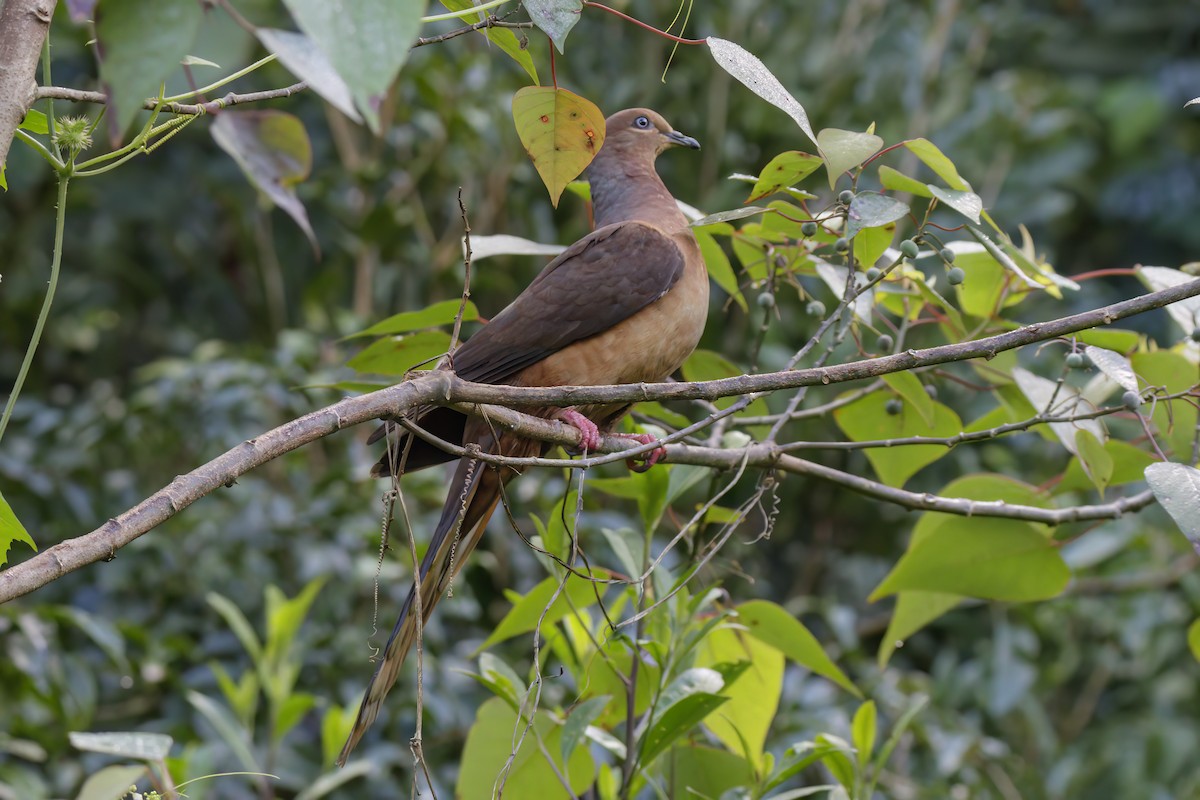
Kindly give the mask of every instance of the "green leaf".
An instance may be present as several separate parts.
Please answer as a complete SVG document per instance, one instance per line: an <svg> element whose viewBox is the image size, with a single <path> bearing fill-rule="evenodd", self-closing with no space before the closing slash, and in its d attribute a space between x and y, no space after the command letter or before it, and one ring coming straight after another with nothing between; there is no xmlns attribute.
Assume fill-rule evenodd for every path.
<svg viewBox="0 0 1200 800"><path fill-rule="evenodd" d="M227 598L215 592L209 592L206 596L207 603L220 614L255 663L261 662L263 655L263 648L253 627L242 612L240 608Z"/></svg>
<svg viewBox="0 0 1200 800"><path fill-rule="evenodd" d="M767 212L768 208L757 206L748 206L742 208L732 209L708 215L690 223L690 226L697 229L717 224L730 222Z"/></svg>
<svg viewBox="0 0 1200 800"><path fill-rule="evenodd" d="M417 36L426 4L425 0L357 0L352 3L331 3L326 0L283 0L297 25L326 55L331 66L349 88L356 105L373 132L380 133L379 110L389 89L407 58L411 44Z"/></svg>
<svg viewBox="0 0 1200 800"><path fill-rule="evenodd" d="M1196 281L1197 277L1179 270L1161 267L1139 266L1136 271L1139 279L1154 292ZM1194 296L1166 306L1166 310L1174 322L1178 324L1186 336L1200 326L1200 296Z"/></svg>
<svg viewBox="0 0 1200 800"><path fill-rule="evenodd" d="M1110 438L1103 446L1114 467L1107 485L1116 486L1144 480L1144 469L1156 461L1152 455L1136 446L1122 440ZM1082 491L1091 488L1091 481L1080 462L1079 458L1075 457L1071 461L1058 484L1054 486L1055 493L1071 491Z"/></svg>
<svg viewBox="0 0 1200 800"><path fill-rule="evenodd" d="M792 186L801 181L820 167L823 162L819 156L794 150L783 152L771 159L761 172L745 203L753 202Z"/></svg>
<svg viewBox="0 0 1200 800"><path fill-rule="evenodd" d="M1187 634L1187 640L1189 648L1194 658L1200 662L1200 618L1189 626Z"/></svg>
<svg viewBox="0 0 1200 800"><path fill-rule="evenodd" d="M1186 399L1180 398L1175 400L1155 402L1151 418L1157 431L1160 446L1168 443L1172 455L1179 461L1190 460L1193 440L1198 422L1198 413L1194 404ZM1174 393L1188 391L1197 382L1197 367L1180 353L1163 350L1152 352L1136 353L1130 359L1136 373L1147 385L1163 387L1167 392Z"/></svg>
<svg viewBox="0 0 1200 800"><path fill-rule="evenodd" d="M877 710L873 701L868 700L857 709L852 722L852 740L857 751L858 762L860 770L869 763L875 745L877 733Z"/></svg>
<svg viewBox="0 0 1200 800"><path fill-rule="evenodd" d="M806 627L780 606L767 601L751 601L737 607L738 621L745 626L751 635L781 652L788 658L813 672L830 680L857 697L863 696L859 690L826 654L818 641Z"/></svg>
<svg viewBox="0 0 1200 800"><path fill-rule="evenodd" d="M127 796L131 787L147 775L148 767L143 765L112 765L103 768L88 777L76 796L76 800L119 800Z"/></svg>
<svg viewBox="0 0 1200 800"><path fill-rule="evenodd" d="M685 735L715 710L727 702L729 698L706 692L697 692L686 696L674 703L658 717L642 739L640 761L644 766L648 766L678 739Z"/></svg>
<svg viewBox="0 0 1200 800"><path fill-rule="evenodd" d="M526 688L524 683L510 666L498 656L487 652L480 654L479 661L480 674L472 676L499 698L505 701L516 713L520 708Z"/></svg>
<svg viewBox="0 0 1200 800"><path fill-rule="evenodd" d="M927 185L900 172L887 165L880 165L878 172L880 181L882 186L887 189L923 197L933 197Z"/></svg>
<svg viewBox="0 0 1200 800"><path fill-rule="evenodd" d="M784 655L777 649L747 632L726 626L714 628L705 638L697 651L697 666L714 668L720 664L740 663L746 667L737 675L726 673L724 686L719 694L731 700L703 721L715 737L731 751L742 755L759 770L763 768L766 739L778 707L783 685Z"/></svg>
<svg viewBox="0 0 1200 800"><path fill-rule="evenodd" d="M1167 462L1160 462L1148 466L1145 471L1146 480L1159 503L1176 523L1198 552L1200 552L1200 470L1187 465Z"/></svg>
<svg viewBox="0 0 1200 800"><path fill-rule="evenodd" d="M970 191L971 187L959 174L953 162L948 158L929 140L922 138L906 141L904 145L936 174L951 188L958 191Z"/></svg>
<svg viewBox="0 0 1200 800"><path fill-rule="evenodd" d="M300 118L284 112L271 110L240 111L227 109L220 114L210 128L215 142L234 159L252 184L298 224L316 250L317 242L303 205L295 192L295 186L309 176L312 160L311 144Z"/></svg>
<svg viewBox="0 0 1200 800"><path fill-rule="evenodd" d="M864 269L873 267L891 244L895 236L896 225L890 223L882 226L862 229L853 237L853 254L858 264Z"/></svg>
<svg viewBox="0 0 1200 800"><path fill-rule="evenodd" d="M602 714L612 695L602 695L584 701L571 710L563 727L561 753L564 760L568 760L580 742L584 740L586 729Z"/></svg>
<svg viewBox="0 0 1200 800"><path fill-rule="evenodd" d="M417 311L404 312L393 315L363 330L345 337L347 339L364 337L402 334L452 324L462 304L458 298L435 303ZM462 319L463 322L475 322L481 318L474 303L468 300L465 306Z"/></svg>
<svg viewBox="0 0 1200 800"><path fill-rule="evenodd" d="M922 591L905 591L899 593L887 630L881 641L877 656L877 662L880 669L886 668L888 661L897 648L903 645L905 639L959 604L963 598L959 595Z"/></svg>
<svg viewBox="0 0 1200 800"><path fill-rule="evenodd" d="M823 752L820 759L833 777L844 787L850 789L855 784L856 768L851 758L853 754L852 749L844 740L830 734L820 734L815 737L815 741L818 747L823 747Z"/></svg>
<svg viewBox="0 0 1200 800"><path fill-rule="evenodd" d="M88 733L71 731L68 735L71 745L78 750L147 761L158 761L168 757L173 741L172 737L165 734L134 732L120 732Z"/></svg>
<svg viewBox="0 0 1200 800"><path fill-rule="evenodd" d="M933 426L935 422L935 415L934 402L917 376L913 372L904 371L882 375L883 381L894 391L898 393L920 416L927 426Z"/></svg>
<svg viewBox="0 0 1200 800"><path fill-rule="evenodd" d="M1113 459L1098 438L1091 432L1085 429L1078 429L1075 433L1075 451L1084 470L1096 487L1102 498L1111 480L1114 469Z"/></svg>
<svg viewBox="0 0 1200 800"><path fill-rule="evenodd" d="M106 0L96 10L96 45L101 53L100 77L108 97L107 125L111 142L116 145L147 98L159 95L161 86L191 49L204 17L202 5L193 0Z"/></svg>
<svg viewBox="0 0 1200 800"><path fill-rule="evenodd" d="M521 237L503 234L493 235L474 235L471 240L472 259L475 264L486 258L503 255L557 256L566 249L564 245L541 243ZM572 181L567 187L575 186L579 181Z"/></svg>
<svg viewBox="0 0 1200 800"><path fill-rule="evenodd" d="M869 597L872 602L889 594L913 590L944 593L1012 602L1022 602L1046 599L1059 595L1069 582L1070 573L1053 541L1029 524L1021 521L995 518L961 518L944 524L912 544L906 553Z"/></svg>
<svg viewBox="0 0 1200 800"><path fill-rule="evenodd" d="M561 54L564 51L565 39L569 33L579 20L583 8L581 0L523 0L523 5L532 22L549 36Z"/></svg>
<svg viewBox="0 0 1200 800"><path fill-rule="evenodd" d="M282 740L293 727L300 722L303 718L316 704L316 698L312 695L304 693L289 694L280 705L277 711L272 738L276 741Z"/></svg>
<svg viewBox="0 0 1200 800"><path fill-rule="evenodd" d="M280 63L295 76L307 82L310 88L354 122L362 123L363 119L354 105L354 98L350 88L334 68L326 54L313 39L301 33L267 28L255 28L255 34L264 47L277 56Z"/></svg>
<svg viewBox="0 0 1200 800"><path fill-rule="evenodd" d="M973 192L965 191L948 190L929 184L928 188L929 192L942 203L976 224L980 224L980 215L983 210L981 198Z"/></svg>
<svg viewBox="0 0 1200 800"><path fill-rule="evenodd" d="M1138 350L1145 335L1136 331L1105 327L1101 329L1094 329L1076 332L1073 336L1085 344L1124 354Z"/></svg>
<svg viewBox="0 0 1200 800"><path fill-rule="evenodd" d="M195 691L189 690L185 695L187 700L208 722L241 765L244 770L255 772L259 771L258 763L248 740L247 732L239 726L237 722L229 717L227 711L207 696Z"/></svg>
<svg viewBox="0 0 1200 800"><path fill-rule="evenodd" d="M518 600L479 648L483 650L509 638L534 630L545 610L542 626L548 626L577 609L589 607L597 602L597 593L602 597L606 589L604 584L594 584L589 580L571 573L564 590L550 606L550 601L561 580L556 577L544 579L525 595ZM602 570L594 570L589 574L598 579L607 579L611 574Z"/></svg>
<svg viewBox="0 0 1200 800"><path fill-rule="evenodd" d="M873 192L860 192L852 199L848 212L848 221L845 232L845 237L855 237L862 229L880 228L906 216L910 210L907 205L886 195ZM874 259L870 262L862 262L867 266L873 265Z"/></svg>
<svg viewBox="0 0 1200 800"><path fill-rule="evenodd" d="M36 552L37 546L12 510L10 505L0 492L0 567L6 563L9 550L14 542L20 542L26 544Z"/></svg>
<svg viewBox="0 0 1200 800"><path fill-rule="evenodd" d="M1085 354L1100 371L1124 390L1138 392L1139 388L1138 382L1129 359L1119 353L1096 346L1088 346L1083 349Z"/></svg>
<svg viewBox="0 0 1200 800"><path fill-rule="evenodd" d="M19 128L35 134L47 135L49 131L48 121L46 115L42 112L35 109L29 109L19 127Z"/></svg>
<svg viewBox="0 0 1200 800"><path fill-rule="evenodd" d="M605 119L601 111L589 100L564 89L539 86L527 86L517 91L512 100L512 110L518 136L549 192L552 203L556 208L565 186L582 173L602 147L605 134Z"/></svg>
<svg viewBox="0 0 1200 800"><path fill-rule="evenodd" d="M702 797L714 798L723 797L728 790L753 785L755 781L754 767L742 757L728 751L701 745L681 745L672 749L668 762L664 764L664 771L670 778L673 791L668 796L682 800L696 800Z"/></svg>
<svg viewBox="0 0 1200 800"><path fill-rule="evenodd" d="M878 390L833 412L835 421L848 438L853 441L870 441L916 436L948 437L962 431L961 419L951 409L933 400L933 425L926 424L919 413L907 403L899 414L888 414L886 407L892 393ZM891 486L901 486L916 472L947 454L947 448L941 445L931 444L867 449L866 456L881 481Z"/></svg>
<svg viewBox="0 0 1200 800"><path fill-rule="evenodd" d="M266 606L266 628L267 632L264 652L267 659L277 663L286 657L302 624L313 602L324 584L324 578L318 578L309 582L300 593L290 600L275 585L268 585L265 590Z"/></svg>
<svg viewBox="0 0 1200 800"><path fill-rule="evenodd" d="M846 171L857 167L883 147L883 139L873 134L836 129L824 129L817 134L818 145L824 157L828 174L830 188L834 188L838 179Z"/></svg>
<svg viewBox="0 0 1200 800"><path fill-rule="evenodd" d="M706 381L742 375L744 371L722 355L710 350L696 349L680 369L686 381ZM743 413L747 415L764 415L769 413L765 400L759 399L750 404ZM716 400L714 404L719 408L725 408L737 401L737 398L729 397Z"/></svg>
<svg viewBox="0 0 1200 800"><path fill-rule="evenodd" d="M413 369L422 368L431 369L440 357L448 352L451 341L450 334L440 330L425 330L401 337L390 337L377 340L350 359L346 364L357 372L364 373L402 376Z"/></svg>
<svg viewBox="0 0 1200 800"><path fill-rule="evenodd" d="M742 308L743 312L748 311L748 305L739 287L736 275L724 250L711 234L698 227L694 232L706 265L706 268L711 279Z"/></svg>
<svg viewBox="0 0 1200 800"><path fill-rule="evenodd" d="M503 52L507 54L525 70L535 85L539 83L537 72L532 57L527 49L523 48L515 33L511 29L490 27L479 32L484 35ZM442 5L451 11L461 11L472 7L477 4L474 0L441 0ZM479 22L485 19L486 14L492 12L479 12L461 18L464 23L469 24ZM526 4L527 10L530 5Z"/></svg>
<svg viewBox="0 0 1200 800"><path fill-rule="evenodd" d="M321 729L322 764L326 766L332 766L339 754L344 743L348 738L357 717L357 704L349 704L345 707L334 705L329 706L322 718Z"/></svg>
<svg viewBox="0 0 1200 800"><path fill-rule="evenodd" d="M533 728L523 737L508 767L503 792L504 797L555 800L569 796L555 773L566 776L573 795L581 796L596 778L595 765L587 748L576 748L565 764L560 754L562 727L555 724L548 712L538 712L533 718ZM461 763L470 767L459 770L454 797L460 800L491 800L498 778L504 770L515 745L513 731L525 728L514 712L499 698L491 698L479 707L463 749Z"/></svg>
<svg viewBox="0 0 1200 800"><path fill-rule="evenodd" d="M733 42L710 36L705 39L711 54L719 66L761 98L787 113L813 142L817 144L817 137L814 133L805 110L801 105L783 86L758 57Z"/></svg>

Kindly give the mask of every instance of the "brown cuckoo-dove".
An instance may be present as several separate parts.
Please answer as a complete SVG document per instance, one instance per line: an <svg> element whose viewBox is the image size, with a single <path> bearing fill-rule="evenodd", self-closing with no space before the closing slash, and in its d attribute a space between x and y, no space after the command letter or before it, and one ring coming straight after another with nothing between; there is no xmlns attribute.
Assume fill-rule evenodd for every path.
<svg viewBox="0 0 1200 800"><path fill-rule="evenodd" d="M600 385L661 381L679 368L696 346L704 328L708 306L708 278L699 247L684 215L656 172L656 156L675 145L698 150L698 141L673 130L663 117L650 110L637 108L620 111L607 119L605 141L588 169L596 228L547 265L526 290L453 353L444 366L468 381L521 386ZM443 512L421 566L421 610L425 621L477 544L499 500L501 488L519 472L463 457L453 475ZM548 448L545 444L494 430L482 418L469 418L445 406L423 409L411 421L444 440L479 447L482 452L518 457L538 456ZM338 761L342 765L377 715L417 635L411 590L362 701L357 719ZM626 403L565 408L521 409L540 416L559 418L579 428L581 447L593 451L600 441L599 431L609 429L629 409ZM455 457L407 433L394 438L372 473L379 477L446 462ZM370 439L377 442L392 428L384 426Z"/></svg>

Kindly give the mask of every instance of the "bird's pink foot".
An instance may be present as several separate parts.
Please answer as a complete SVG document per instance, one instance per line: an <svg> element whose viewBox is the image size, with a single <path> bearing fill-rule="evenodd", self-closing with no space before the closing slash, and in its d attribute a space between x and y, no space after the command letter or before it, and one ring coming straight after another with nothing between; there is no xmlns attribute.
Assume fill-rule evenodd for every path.
<svg viewBox="0 0 1200 800"><path fill-rule="evenodd" d="M626 460L627 467L632 471L640 473L645 472L665 457L666 453L665 447L660 446L648 452ZM642 433L644 434L617 434L618 437L634 440L644 445L658 441L654 435Z"/></svg>
<svg viewBox="0 0 1200 800"><path fill-rule="evenodd" d="M566 423L576 428L579 432L579 449L593 454L598 450L602 442L602 437L596 424L584 415L572 408L566 408L557 412L554 416Z"/></svg>

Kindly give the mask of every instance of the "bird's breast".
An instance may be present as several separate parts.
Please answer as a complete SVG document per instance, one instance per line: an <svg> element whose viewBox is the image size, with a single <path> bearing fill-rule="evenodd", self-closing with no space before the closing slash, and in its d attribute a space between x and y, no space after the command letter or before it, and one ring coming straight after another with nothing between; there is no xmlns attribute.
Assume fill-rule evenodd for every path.
<svg viewBox="0 0 1200 800"><path fill-rule="evenodd" d="M708 311L709 285L706 269L696 241L690 230L685 229L674 237L684 253L686 267L682 276L665 294L638 312L602 333L577 342L549 356L540 363L537 376L529 375L539 385L605 385L662 381L681 366L698 344L704 329Z"/></svg>

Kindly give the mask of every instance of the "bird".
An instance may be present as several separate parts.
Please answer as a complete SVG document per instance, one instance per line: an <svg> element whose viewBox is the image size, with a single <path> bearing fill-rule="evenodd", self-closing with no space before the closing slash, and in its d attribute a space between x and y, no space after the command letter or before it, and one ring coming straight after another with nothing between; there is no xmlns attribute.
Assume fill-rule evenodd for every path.
<svg viewBox="0 0 1200 800"><path fill-rule="evenodd" d="M702 337L708 310L709 283L703 257L689 223L655 169L658 155L674 147L699 150L698 140L674 130L660 114L646 108L630 108L607 117L605 140L587 169L593 208L594 230L556 256L515 299L438 365L471 382L520 386L605 385L663 381L683 365ZM479 541L506 485L520 470L469 458L470 449L455 468L441 516L420 568L421 611L425 622ZM442 440L480 448L480 452L513 457L540 456L550 446L490 427L486 420L434 405L414 411L409 420ZM364 695L355 723L337 762L341 767L375 719L416 637L415 589L411 590ZM403 430L394 422L381 426L367 442L389 439L387 450L372 470L372 476L385 477L452 461L457 457ZM579 429L581 449L594 452L606 432L628 411L630 403L611 403L568 408L522 408L526 413L563 421ZM661 455L661 448L645 458L649 466ZM625 434L647 444L653 436Z"/></svg>

